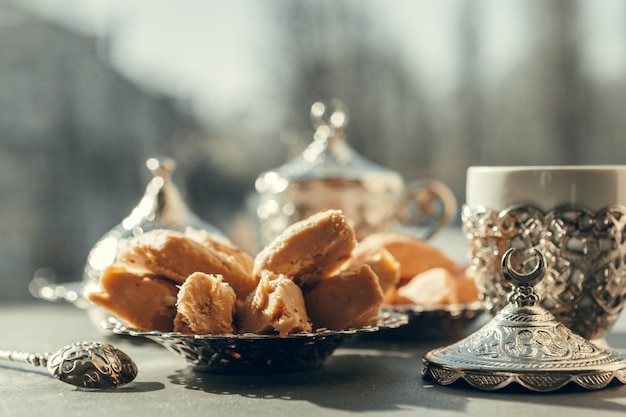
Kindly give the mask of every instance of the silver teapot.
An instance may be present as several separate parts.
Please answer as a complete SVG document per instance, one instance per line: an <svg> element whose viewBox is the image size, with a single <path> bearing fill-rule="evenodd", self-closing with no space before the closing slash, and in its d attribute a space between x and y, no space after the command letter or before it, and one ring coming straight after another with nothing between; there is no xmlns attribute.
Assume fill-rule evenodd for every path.
<svg viewBox="0 0 626 417"><path fill-rule="evenodd" d="M341 209L353 224L358 240L374 232L396 231L403 227L420 234L426 239L430 238L455 217L457 209L457 202L451 190L441 182L433 180L420 180L406 184L401 175L364 158L348 145L344 132L349 120L348 109L340 99L334 99L327 102L315 102L311 108L311 119L315 129L313 140L301 154L279 167L262 173L256 180L256 210L260 245L266 245L288 226L307 217L316 212L328 209Z"/></svg>
<svg viewBox="0 0 626 417"><path fill-rule="evenodd" d="M100 330L102 322L110 315L87 300L86 294L99 289L101 276L105 269L115 262L119 245L129 238L156 229L165 229L183 231L188 227L206 231L219 241L228 241L227 236L215 227L203 220L190 210L171 177L177 163L172 159L165 157L152 157L145 162L152 175L139 202L121 222L103 235L94 245L88 254L83 273L82 282L53 283L47 276L35 276L29 288L33 296L49 301L67 301L82 309L86 309L94 325Z"/></svg>

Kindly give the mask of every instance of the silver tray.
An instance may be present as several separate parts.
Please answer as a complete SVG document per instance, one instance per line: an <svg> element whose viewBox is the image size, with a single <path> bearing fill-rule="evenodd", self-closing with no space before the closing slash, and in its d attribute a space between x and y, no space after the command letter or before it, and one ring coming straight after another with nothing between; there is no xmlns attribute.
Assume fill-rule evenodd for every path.
<svg viewBox="0 0 626 417"><path fill-rule="evenodd" d="M481 302L441 305L426 307L414 304L398 305L385 305L382 310L389 313L406 315L408 320L407 325L394 329L385 329L374 336L382 336L386 338L419 341L426 341L450 339L456 339L464 334L473 322L485 312L485 308Z"/></svg>
<svg viewBox="0 0 626 417"><path fill-rule="evenodd" d="M338 331L322 329L314 332L300 333L287 336L249 334L199 335L187 335L176 332L142 331L125 327L119 321L112 319L104 324L104 329L117 335L151 339L183 359L193 370L198 372L244 374L293 372L310 370L322 367L325 361L341 343L358 334L376 332L382 329L398 328L407 324L409 318L404 314L389 312L382 312L375 325Z"/></svg>

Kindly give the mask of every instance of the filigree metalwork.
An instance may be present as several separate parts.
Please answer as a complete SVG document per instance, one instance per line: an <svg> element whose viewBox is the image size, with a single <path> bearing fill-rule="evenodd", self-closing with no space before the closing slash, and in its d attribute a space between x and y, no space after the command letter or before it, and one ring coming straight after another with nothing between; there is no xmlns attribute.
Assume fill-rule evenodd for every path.
<svg viewBox="0 0 626 417"><path fill-rule="evenodd" d="M503 280L499 272L501 255L510 248L529 250L537 249L544 253L546 258L546 277L537 287L542 306L547 309L562 323L587 339L601 339L611 328L623 308L626 295L626 206L612 205L595 213L580 207L561 207L545 213L533 206L517 206L498 212L485 208L470 208L465 206L462 211L463 228L469 247L468 256L475 274L477 285L488 310L495 313L505 306L510 285ZM534 267L533 259L528 259L519 269L525 273Z"/></svg>
<svg viewBox="0 0 626 417"><path fill-rule="evenodd" d="M109 344L104 344L96 342L78 342L64 347L53 354L45 353L41 354L13 351L0 351L0 359L28 363L35 366L45 366L52 376L64 382L78 387L92 389L107 389L120 387L134 380L137 374L137 367L128 355Z"/></svg>
<svg viewBox="0 0 626 417"><path fill-rule="evenodd" d="M509 305L485 326L465 339L452 346L431 351L423 359L422 375L433 379L441 385L450 385L461 378L478 389L491 390L500 389L514 382L534 391L551 391L561 388L571 382L588 389L603 389L614 379L626 385L626 363L623 357L613 351L600 348L574 333L555 320L552 315L537 307L526 307L527 311L522 314Z"/></svg>
<svg viewBox="0 0 626 417"><path fill-rule="evenodd" d="M423 358L422 375L444 385L449 385L460 379L479 389L492 390L502 388L514 382L534 391L550 391L558 389L571 382L589 389L605 388L613 379L626 384L626 360L619 354L591 343L556 320L552 314L538 304L536 293L532 285L543 277L545 270L544 256L539 252L539 259L534 269L527 274L520 274L510 268L510 256L513 250L508 250L502 259L503 275L512 286L510 301L493 319L480 329L464 339L452 345L430 351Z"/></svg>
<svg viewBox="0 0 626 417"><path fill-rule="evenodd" d="M483 304L477 301L469 303L442 305L431 306L427 307L415 304L395 305L384 305L382 310L408 315L408 324L396 329L382 329L373 336L377 338L383 338L387 340L410 340L414 341L455 340L466 334L467 329L485 310Z"/></svg>
<svg viewBox="0 0 626 417"><path fill-rule="evenodd" d="M124 327L119 321L111 320L105 324L105 329L115 334L137 337L143 337L153 340L183 359L194 371L212 373L250 374L292 372L309 370L319 368L341 343L358 334L375 332L381 329L395 328L405 325L408 320L406 315L394 313L382 313L375 325L338 331L322 329L314 332L304 332L286 336L253 334L187 335L175 332L141 331Z"/></svg>

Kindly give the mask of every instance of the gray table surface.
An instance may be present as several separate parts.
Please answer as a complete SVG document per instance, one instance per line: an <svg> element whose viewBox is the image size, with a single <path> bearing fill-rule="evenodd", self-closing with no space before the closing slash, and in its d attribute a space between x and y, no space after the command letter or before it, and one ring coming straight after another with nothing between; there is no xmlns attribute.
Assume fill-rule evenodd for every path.
<svg viewBox="0 0 626 417"><path fill-rule="evenodd" d="M545 416L549 415L590 416L623 415L626 410L626 387L617 383L597 392L574 389L542 394L516 389L499 392L484 392L464 386L445 387L434 385L420 376L421 358L428 349L448 343L441 340L419 341L401 341L370 337L353 339L340 347L321 369L298 373L275 375L220 375L195 373L178 357L152 342L135 343L127 338L104 335L92 324L85 312L70 305L38 301L31 303L0 305L0 349L8 348L36 352L53 351L69 343L84 340L98 340L113 343L133 357L139 368L139 374L134 382L118 390L102 392L82 390L55 380L44 369L11 362L0 362L0 416L110 416L133 415L139 417L213 415L246 416L330 416L351 415L358 412L371 415L414 416L420 413L431 416L471 415L490 416L512 415ZM615 349L626 350L626 319L621 318L607 340ZM473 326L478 326L486 319L484 315Z"/></svg>

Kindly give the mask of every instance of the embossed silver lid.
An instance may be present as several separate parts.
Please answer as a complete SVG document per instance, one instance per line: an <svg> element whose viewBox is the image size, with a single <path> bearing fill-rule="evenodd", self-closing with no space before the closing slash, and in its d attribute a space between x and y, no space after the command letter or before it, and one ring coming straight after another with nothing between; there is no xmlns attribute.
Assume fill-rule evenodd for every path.
<svg viewBox="0 0 626 417"><path fill-rule="evenodd" d="M359 239L375 231L391 231L396 229L396 205L400 201L405 185L403 178L399 173L377 164L361 155L347 143L345 132L349 119L348 109L345 103L337 98L326 102L316 102L311 107L311 120L315 130L313 140L302 153L278 167L260 174L255 183L258 199L256 212L259 222L259 238L262 245L268 244L288 226L317 212L332 208L341 209L352 222Z"/></svg>
<svg viewBox="0 0 626 417"><path fill-rule="evenodd" d="M345 133L349 118L347 105L339 99L333 99L327 102L318 101L311 106L311 120L315 131L312 141L303 152L279 167L260 173L255 182L256 193L254 197L259 241L262 246L267 245L288 226L315 213L329 209L341 209L353 225L358 240L376 232L391 232L403 228L429 239L446 225L456 216L457 204L455 194L444 183L431 179L420 179L406 183L400 173L369 160L349 145Z"/></svg>
<svg viewBox="0 0 626 417"><path fill-rule="evenodd" d="M544 255L537 251L538 260L533 271L526 275L519 275L511 266L511 255L515 249L509 249L502 258L502 270L505 278L514 287L509 295L509 303L486 325L457 343L430 351L423 357L422 376L442 385L448 385L463 379L473 387L484 390L496 390L505 387L514 382L530 390L545 392L560 389L571 382L588 389L602 389L615 380L626 385L626 358L616 352L595 345L557 321L553 315L538 304L539 298L533 286L544 277Z"/></svg>
<svg viewBox="0 0 626 417"><path fill-rule="evenodd" d="M229 240L226 236L218 229L203 220L190 210L173 181L171 177L177 163L172 159L167 157L149 158L145 164L152 174L152 179L148 184L141 199L131 212L123 221L103 235L94 246L89 253L85 267L83 280L85 285L85 291L89 292L91 286L99 287L99 279L103 270L115 261L119 244L127 238L156 229L165 229L183 231L188 227L203 230L220 240Z"/></svg>

